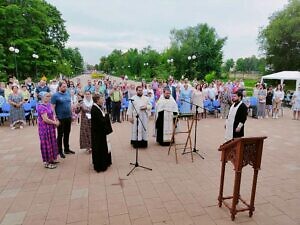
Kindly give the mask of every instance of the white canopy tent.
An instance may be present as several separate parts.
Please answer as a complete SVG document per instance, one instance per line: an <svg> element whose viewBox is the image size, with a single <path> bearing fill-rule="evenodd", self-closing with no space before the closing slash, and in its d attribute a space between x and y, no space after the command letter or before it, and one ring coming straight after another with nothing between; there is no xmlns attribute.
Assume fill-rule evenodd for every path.
<svg viewBox="0 0 300 225"><path fill-rule="evenodd" d="M294 80L296 83L296 87L295 85L296 91L298 86L299 88L300 84L300 72L298 71L281 71L283 72L279 72L264 76L262 76L261 81L262 82L267 83L264 80L270 79L275 80L280 80L280 83L283 84L285 80Z"/></svg>

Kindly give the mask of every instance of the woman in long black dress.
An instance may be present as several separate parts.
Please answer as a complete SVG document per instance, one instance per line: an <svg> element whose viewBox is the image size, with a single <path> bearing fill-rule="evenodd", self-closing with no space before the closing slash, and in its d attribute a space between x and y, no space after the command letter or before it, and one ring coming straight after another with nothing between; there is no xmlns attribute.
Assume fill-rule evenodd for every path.
<svg viewBox="0 0 300 225"><path fill-rule="evenodd" d="M108 150L107 139L105 129L105 115L102 106L104 102L104 98L102 95L96 94L93 97L93 101L94 103L91 109L91 128L92 150L92 157L94 168L94 170L98 172L105 171L112 163L111 158L111 154Z"/></svg>

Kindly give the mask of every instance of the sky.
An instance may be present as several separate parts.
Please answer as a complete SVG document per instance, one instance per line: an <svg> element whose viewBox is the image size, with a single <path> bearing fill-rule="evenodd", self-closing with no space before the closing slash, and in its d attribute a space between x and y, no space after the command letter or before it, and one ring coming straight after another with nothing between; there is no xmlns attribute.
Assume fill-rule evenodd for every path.
<svg viewBox="0 0 300 225"><path fill-rule="evenodd" d="M224 59L245 57L249 57L253 55L260 56L259 47L257 41L258 32L263 27L267 26L270 17L274 12L282 9L288 2L288 0L126 0L45 0L49 3L57 7L66 23L66 28L70 36L66 46L75 48L78 47L86 63L91 64L98 64L101 56L105 56L109 54L115 49L119 49L124 51L130 48L136 48L141 49L150 45L154 49L162 51L170 46L170 31L173 29L182 29L202 23L207 23L209 26L214 27L219 37L228 37L223 49L224 55Z"/></svg>

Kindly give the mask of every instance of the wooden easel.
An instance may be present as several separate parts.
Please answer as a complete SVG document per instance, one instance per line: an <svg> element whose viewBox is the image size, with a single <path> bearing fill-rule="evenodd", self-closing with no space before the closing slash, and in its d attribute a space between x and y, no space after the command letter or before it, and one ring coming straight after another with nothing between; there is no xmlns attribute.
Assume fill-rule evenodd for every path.
<svg viewBox="0 0 300 225"><path fill-rule="evenodd" d="M175 116L175 123L174 121L172 136L168 152L168 156L169 155L172 148L174 149L176 161L176 165L178 163L177 150L183 149L185 151L186 149L190 149L192 162L193 160L192 148L191 135L191 131L193 127L194 119L194 115L192 114L180 114ZM183 131L176 132L176 128L179 120L181 118L186 118L187 124L187 130ZM182 133L188 134L187 137L186 142L184 143L175 143L175 135ZM179 146L184 146L183 148L177 147Z"/></svg>
<svg viewBox="0 0 300 225"><path fill-rule="evenodd" d="M244 211L249 211L249 217L253 216L253 211L255 210L254 205L258 173L258 170L260 170L262 154L264 138L265 139L268 137L252 137L250 138L237 138L227 142L220 146L219 151L222 151L221 159L222 163L220 185L218 201L219 201L219 207L221 207L223 203L230 210L231 214L231 219L234 220L237 213ZM241 198L240 193L241 178L242 172L243 167L248 165L248 164L252 166L254 170L251 195L250 204ZM223 197L224 180L225 172L225 166L228 161L231 161L234 166L235 174L233 194L232 196ZM237 205L239 200L247 207L243 208L237 209ZM225 200L229 200L227 199L232 199L231 207Z"/></svg>

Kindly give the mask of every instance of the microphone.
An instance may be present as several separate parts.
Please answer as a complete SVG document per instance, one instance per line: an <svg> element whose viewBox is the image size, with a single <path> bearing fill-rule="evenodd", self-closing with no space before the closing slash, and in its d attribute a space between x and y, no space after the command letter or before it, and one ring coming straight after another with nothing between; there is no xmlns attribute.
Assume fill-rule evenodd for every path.
<svg viewBox="0 0 300 225"><path fill-rule="evenodd" d="M133 99L127 99L132 102L135 100Z"/></svg>

